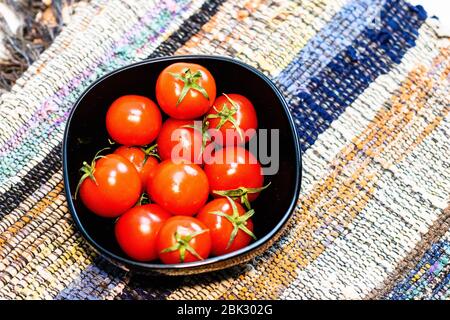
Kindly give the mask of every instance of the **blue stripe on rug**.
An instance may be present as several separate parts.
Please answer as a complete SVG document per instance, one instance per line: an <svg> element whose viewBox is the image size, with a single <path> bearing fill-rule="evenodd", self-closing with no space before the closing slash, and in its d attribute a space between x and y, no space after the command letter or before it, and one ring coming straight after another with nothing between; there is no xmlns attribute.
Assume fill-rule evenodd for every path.
<svg viewBox="0 0 450 320"><path fill-rule="evenodd" d="M310 78L315 76L337 55L354 41L356 37L360 35L370 23L374 22L387 0L352 0L341 8L333 17L330 22L317 33L305 46L294 59L277 77L277 81L284 86L289 87L291 91L296 93L305 90ZM298 75L293 79L292 74Z"/></svg>
<svg viewBox="0 0 450 320"><path fill-rule="evenodd" d="M418 34L418 30L426 18L426 14L422 7L415 7L401 0L388 0L382 7L377 28L366 27L360 35L349 45L329 62L326 67L315 76L311 77L305 88L301 91L303 79L300 74L296 74L286 69L276 82L286 89L285 93L297 126L302 150L305 150L315 142L320 133L324 132L344 111L377 77L390 71L395 65L399 63L406 52L415 45Z"/></svg>
<svg viewBox="0 0 450 320"><path fill-rule="evenodd" d="M446 241L439 241L432 244L429 250L424 254L416 265L392 290L387 296L386 299L401 300L422 298L429 299L442 299L448 295L450 280L450 242ZM432 290L428 290L432 287L432 282L437 282Z"/></svg>

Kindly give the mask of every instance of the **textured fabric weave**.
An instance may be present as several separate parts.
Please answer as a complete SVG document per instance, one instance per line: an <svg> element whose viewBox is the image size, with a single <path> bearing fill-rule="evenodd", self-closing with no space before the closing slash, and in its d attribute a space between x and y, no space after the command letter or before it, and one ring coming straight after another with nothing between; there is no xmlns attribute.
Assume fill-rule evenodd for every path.
<svg viewBox="0 0 450 320"><path fill-rule="evenodd" d="M13 299L236 299L333 299L337 298L418 299L445 299L450 297L450 213L448 206L450 187L450 118L449 114L450 82L450 40L436 35L436 19L428 17L423 9L399 0L313 0L309 1L235 0L118 1L94 0L81 8L55 41L25 73L11 90L0 97L0 298ZM287 232L264 254L245 265L214 273L183 278L148 278L121 271L94 253L76 230L67 207L63 189L60 152L65 122L76 99L95 79L119 67L148 58L180 54L209 54L230 56L254 66L269 76L283 92L295 120L303 153L303 175L301 196Z"/></svg>

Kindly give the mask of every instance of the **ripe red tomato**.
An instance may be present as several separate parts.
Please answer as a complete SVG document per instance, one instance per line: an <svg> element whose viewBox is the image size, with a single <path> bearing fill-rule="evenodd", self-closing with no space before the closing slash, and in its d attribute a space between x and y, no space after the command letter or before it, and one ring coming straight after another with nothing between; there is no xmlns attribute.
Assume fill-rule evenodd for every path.
<svg viewBox="0 0 450 320"><path fill-rule="evenodd" d="M160 130L162 123L162 116L157 106L153 101L146 97L134 95L125 95L114 101L108 110L106 117L106 124L107 130L112 139L120 144L127 145L145 145L149 144L155 140Z"/></svg>
<svg viewBox="0 0 450 320"><path fill-rule="evenodd" d="M179 119L194 119L200 117L208 111L214 102L216 95L216 86L214 78L207 69L197 64L187 63L174 63L163 70L157 79L156 88L156 97L159 105L165 113L174 118Z"/></svg>
<svg viewBox="0 0 450 320"><path fill-rule="evenodd" d="M253 223L250 217L254 214L253 210L246 212L244 208L229 197L227 198L221 198L213 200L204 206L196 217L205 224L209 229L211 234L212 246L211 253L216 256L226 254L245 247L250 243L252 238L256 239L253 233Z"/></svg>
<svg viewBox="0 0 450 320"><path fill-rule="evenodd" d="M119 148L114 151L114 153L122 156L131 162L135 167L140 177L142 186L142 190L144 190L152 176L153 176L154 170L159 162L155 156L147 155L145 151L140 148L124 146L120 146Z"/></svg>
<svg viewBox="0 0 450 320"><path fill-rule="evenodd" d="M175 216L170 218L164 223L159 232L157 239L157 248L160 260L166 264L171 264L183 262L191 262L205 259L209 256L211 248L211 239L210 232L204 224L198 220L192 217L179 216Z"/></svg>
<svg viewBox="0 0 450 320"><path fill-rule="evenodd" d="M141 183L139 175L133 164L121 156L116 154L110 154L99 158L96 156L90 165L85 162L80 170L83 174L79 184L79 191L80 197L85 206L91 211L100 216L112 218L120 215L132 207L139 198L141 191Z"/></svg>
<svg viewBox="0 0 450 320"><path fill-rule="evenodd" d="M215 100L213 107L206 113L206 118L209 122L209 128L219 130L222 139L216 139L215 142L221 145L238 145L246 143L255 135L258 124L256 112L252 103L244 96L237 94L224 94ZM227 132L232 135L227 136Z"/></svg>
<svg viewBox="0 0 450 320"><path fill-rule="evenodd" d="M148 194L152 200L166 210L175 215L186 215L191 216L197 213L207 201L209 189L208 180L203 170L197 164L175 163L170 160L166 160L158 165L150 182L147 188Z"/></svg>
<svg viewBox="0 0 450 320"><path fill-rule="evenodd" d="M115 225L115 234L118 244L127 255L132 258L139 261L148 261L158 259L158 252L156 248L156 241L158 232L165 221L171 217L169 213L157 205L155 204L146 204L148 205L137 206L129 210L119 217Z"/></svg>
<svg viewBox="0 0 450 320"><path fill-rule="evenodd" d="M197 129L186 127L187 126L194 126L194 120L179 120L170 118L164 122L157 140L158 147L158 151L162 160L172 159L173 161L178 162L178 160L184 160L191 163L202 164L202 133Z"/></svg>
<svg viewBox="0 0 450 320"><path fill-rule="evenodd" d="M215 197L220 196L228 196L236 200L250 208L250 202L256 199L260 191L264 189L263 185L264 179L261 166L257 160L252 154L242 147L235 147L229 146L215 152L209 160L205 163L204 170L209 180L210 191Z"/></svg>

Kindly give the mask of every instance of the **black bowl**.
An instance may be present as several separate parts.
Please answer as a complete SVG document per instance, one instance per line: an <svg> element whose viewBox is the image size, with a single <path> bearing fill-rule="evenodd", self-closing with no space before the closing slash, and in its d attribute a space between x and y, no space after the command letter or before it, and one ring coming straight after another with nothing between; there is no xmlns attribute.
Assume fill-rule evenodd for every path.
<svg viewBox="0 0 450 320"><path fill-rule="evenodd" d="M203 56L176 56L153 59L141 62L119 69L99 79L88 88L77 101L70 115L65 131L63 149L63 165L65 189L69 209L76 224L81 233L95 250L112 263L126 270L151 274L182 275L200 273L222 269L246 262L263 252L276 241L286 226L289 218L293 212L299 195L301 175L301 156L295 127L286 103L280 92L268 78L256 69L241 62L225 57ZM162 70L172 63L182 61L201 64L211 71L216 80L218 93L240 93L249 98L254 104L257 111L260 128L279 129L280 144L279 169L277 174L266 178L266 182L271 180L271 186L261 194L253 204L256 213L253 219L258 240L243 249L224 255L190 263L167 265L159 263L146 263L134 261L126 256L121 250L115 240L114 233L114 220L101 218L88 211L81 201L72 199L80 176L79 169L83 161L90 161L97 151L108 145L108 136L105 125L105 115L110 104L121 95L134 94L146 96L156 102L154 89L157 77Z"/></svg>

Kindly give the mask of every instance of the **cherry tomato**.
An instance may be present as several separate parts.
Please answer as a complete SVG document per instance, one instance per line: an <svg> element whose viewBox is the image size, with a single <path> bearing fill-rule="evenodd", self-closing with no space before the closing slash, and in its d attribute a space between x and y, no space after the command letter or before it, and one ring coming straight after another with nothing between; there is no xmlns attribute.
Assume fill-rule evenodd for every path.
<svg viewBox="0 0 450 320"><path fill-rule="evenodd" d="M114 153L122 156L131 162L135 167L140 177L143 191L145 189L149 181L153 175L155 169L159 162L156 157L149 154L155 154L150 150L152 147L146 150L140 149L142 148L134 147L122 146L114 151ZM146 156L146 151L149 153Z"/></svg>
<svg viewBox="0 0 450 320"><path fill-rule="evenodd" d="M214 78L207 69L197 64L187 63L174 63L163 70L157 79L156 88L156 97L159 105L163 111L173 118L180 119L194 119L200 117L208 111L214 102L216 95L216 86Z"/></svg>
<svg viewBox="0 0 450 320"><path fill-rule="evenodd" d="M149 195L152 200L166 210L175 215L186 215L191 216L197 213L207 201L209 188L208 184L208 180L203 170L197 164L175 163L170 160L166 160L158 165L147 189Z"/></svg>
<svg viewBox="0 0 450 320"><path fill-rule="evenodd" d="M206 118L209 122L209 128L220 130L221 139L216 139L215 142L222 145L238 145L246 143L255 135L258 124L256 112L252 103L244 96L237 94L224 94L215 100L213 107L206 113Z"/></svg>
<svg viewBox="0 0 450 320"><path fill-rule="evenodd" d="M139 261L148 261L158 259L158 252L156 248L156 241L158 232L165 221L171 217L169 213L157 205L155 204L146 204L148 205L137 206L129 210L119 217L115 225L115 234L118 244L127 255L132 258Z"/></svg>
<svg viewBox="0 0 450 320"><path fill-rule="evenodd" d="M114 101L108 110L106 117L106 124L107 130L112 139L120 144L127 145L145 145L149 144L155 140L160 130L162 123L162 116L157 106L153 101L146 97L134 95L125 95Z"/></svg>
<svg viewBox="0 0 450 320"><path fill-rule="evenodd" d="M211 194L216 197L219 196L229 196L250 208L250 202L256 199L259 194L265 187L263 187L264 179L261 166L257 160L252 154L242 147L235 147L229 146L215 152L205 163L204 170L208 178Z"/></svg>
<svg viewBox="0 0 450 320"><path fill-rule="evenodd" d="M202 164L202 133L197 129L186 127L189 126L194 126L194 120L179 120L170 118L164 122L157 140L158 147L158 151L162 160L172 159L174 162L180 162L177 160L184 160L191 163Z"/></svg>
<svg viewBox="0 0 450 320"><path fill-rule="evenodd" d="M245 247L250 243L252 238L256 239L253 233L253 224L251 217L254 213L253 209L247 212L241 205L230 198L220 198L211 201L204 206L196 217L201 221L210 229L212 245L211 253L216 256L222 255Z"/></svg>
<svg viewBox="0 0 450 320"><path fill-rule="evenodd" d="M86 161L81 169L83 175L77 188L76 195L79 189L80 197L85 206L91 211L100 216L107 217L116 217L128 210L136 203L139 198L141 191L141 183L139 175L133 164L121 156L116 154L110 154L100 158L96 156L90 165Z"/></svg>
<svg viewBox="0 0 450 320"><path fill-rule="evenodd" d="M211 239L210 232L204 224L198 220L192 217L179 216L175 216L170 218L164 223L159 232L157 239L157 248L160 260L166 264L171 264L183 262L191 262L205 259L209 256L211 248Z"/></svg>

